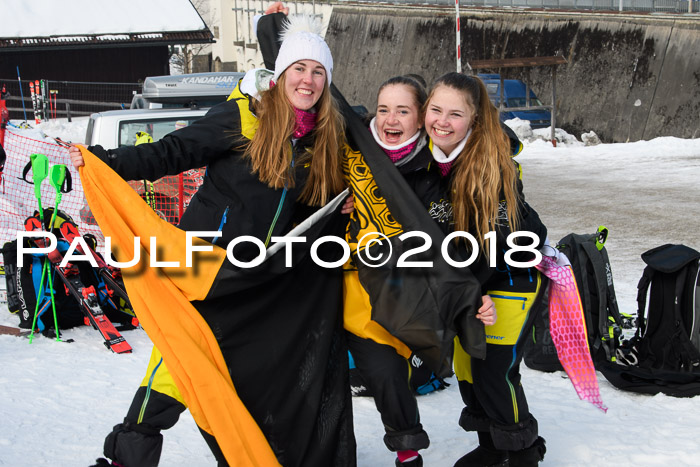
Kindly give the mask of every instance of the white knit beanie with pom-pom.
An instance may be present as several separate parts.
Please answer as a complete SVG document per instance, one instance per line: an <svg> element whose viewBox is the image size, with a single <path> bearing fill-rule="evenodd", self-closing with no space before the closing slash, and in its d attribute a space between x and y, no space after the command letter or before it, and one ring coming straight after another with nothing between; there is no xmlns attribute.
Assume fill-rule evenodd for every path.
<svg viewBox="0 0 700 467"><path fill-rule="evenodd" d="M276 61L273 80L277 82L280 75L292 64L301 60L315 60L325 67L328 85L332 82L333 61L330 49L321 36L322 28L321 22L312 16L304 15L289 16L281 34L282 42Z"/></svg>

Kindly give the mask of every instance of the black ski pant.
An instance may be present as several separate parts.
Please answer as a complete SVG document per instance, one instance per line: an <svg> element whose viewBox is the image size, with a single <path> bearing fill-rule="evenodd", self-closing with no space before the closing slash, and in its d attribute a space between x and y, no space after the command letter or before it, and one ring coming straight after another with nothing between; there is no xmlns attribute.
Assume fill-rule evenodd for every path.
<svg viewBox="0 0 700 467"><path fill-rule="evenodd" d="M116 425L111 433L106 438L104 446L104 455L124 467L154 467L158 465L162 449L163 436L159 431L171 428L178 421L180 414L187 408L175 399L167 395L154 390L148 392L146 387L142 386L137 390L124 422Z"/></svg>
<svg viewBox="0 0 700 467"><path fill-rule="evenodd" d="M471 358L456 341L454 363L460 391L465 406L461 413L459 425L467 431L490 432L494 445L498 450L517 451L530 447L537 439L538 435L537 421L530 413L521 380L519 368L522 360L526 335L532 327L536 314L541 312L546 303L542 299L545 288L544 284L539 284L535 292L488 291L494 301L498 315L495 325L486 327L487 343L486 359L482 360Z"/></svg>
<svg viewBox="0 0 700 467"><path fill-rule="evenodd" d="M412 450L426 449L429 445L429 439L421 424L416 398L409 384L410 374L410 366L408 361L396 352L394 348L388 345L380 344L370 339L364 339L348 332L348 345L357 369L373 395L375 403L385 429L384 441L389 451Z"/></svg>
<svg viewBox="0 0 700 467"><path fill-rule="evenodd" d="M162 449L163 436L160 432L175 425L186 408L184 401L158 351L154 348L145 378L135 394L123 423L117 424L105 440L104 455L123 467L154 467L158 465ZM202 435L212 451L219 466L228 465L214 437L200 429Z"/></svg>

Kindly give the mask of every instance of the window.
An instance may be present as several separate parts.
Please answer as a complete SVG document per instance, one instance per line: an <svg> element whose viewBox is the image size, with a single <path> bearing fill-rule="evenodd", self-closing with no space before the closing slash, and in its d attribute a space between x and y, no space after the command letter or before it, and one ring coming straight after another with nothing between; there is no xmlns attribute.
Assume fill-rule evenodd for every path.
<svg viewBox="0 0 700 467"><path fill-rule="evenodd" d="M129 121L121 122L119 128L119 147L124 146L130 146L135 144L137 132L145 132L151 135L154 141L159 140L167 134L172 132L181 127L188 126L201 116L195 117L186 117L178 118Z"/></svg>
<svg viewBox="0 0 700 467"><path fill-rule="evenodd" d="M516 97L514 98L508 98L506 101L508 107L524 107L527 105L525 97ZM530 106L543 106L542 102L536 97L530 97Z"/></svg>

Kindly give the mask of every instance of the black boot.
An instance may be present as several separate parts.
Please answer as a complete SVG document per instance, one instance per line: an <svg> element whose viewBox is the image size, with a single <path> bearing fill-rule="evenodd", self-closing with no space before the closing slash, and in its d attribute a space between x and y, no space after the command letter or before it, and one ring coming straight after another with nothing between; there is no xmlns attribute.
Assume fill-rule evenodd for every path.
<svg viewBox="0 0 700 467"><path fill-rule="evenodd" d="M543 458L546 452L545 440L541 437L538 437L532 445L525 449L517 451L508 451L509 459L509 467L536 467Z"/></svg>
<svg viewBox="0 0 700 467"><path fill-rule="evenodd" d="M507 451L497 449L494 445L490 432L483 432L478 432L479 446L461 458L455 463L454 467L501 467L508 466L508 455Z"/></svg>
<svg viewBox="0 0 700 467"><path fill-rule="evenodd" d="M162 449L163 437L159 430L144 424L136 424L126 421L122 424L117 424L105 440L104 449L105 456L111 459L117 465L124 467L157 467L159 462Z"/></svg>
<svg viewBox="0 0 700 467"><path fill-rule="evenodd" d="M102 458L98 458L97 460L96 458L96 463L89 467L109 467L115 465L108 460L109 459Z"/></svg>
<svg viewBox="0 0 700 467"><path fill-rule="evenodd" d="M419 454L416 458L410 461L401 463L397 457L395 460L395 466L398 467L423 467L423 459L421 455Z"/></svg>

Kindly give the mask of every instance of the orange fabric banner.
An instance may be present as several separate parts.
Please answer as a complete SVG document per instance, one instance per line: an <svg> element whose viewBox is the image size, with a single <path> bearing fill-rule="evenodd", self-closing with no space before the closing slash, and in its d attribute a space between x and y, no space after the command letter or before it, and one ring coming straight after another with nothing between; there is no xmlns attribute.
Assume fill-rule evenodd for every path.
<svg viewBox="0 0 700 467"><path fill-rule="evenodd" d="M230 466L279 466L277 459L260 429L238 396L217 341L207 323L189 301L205 299L226 255L225 251L198 238L192 240L193 245L204 248L208 246L213 251L193 252L193 267L187 267L186 259L187 233L161 219L120 176L90 152L81 147L86 166L80 168L80 175L85 194L93 214L105 236L111 238L112 248L118 261L123 262L133 259L135 238L139 237L140 260L135 266L121 269L129 297L139 320L156 347L161 353L198 426L215 437Z"/></svg>

